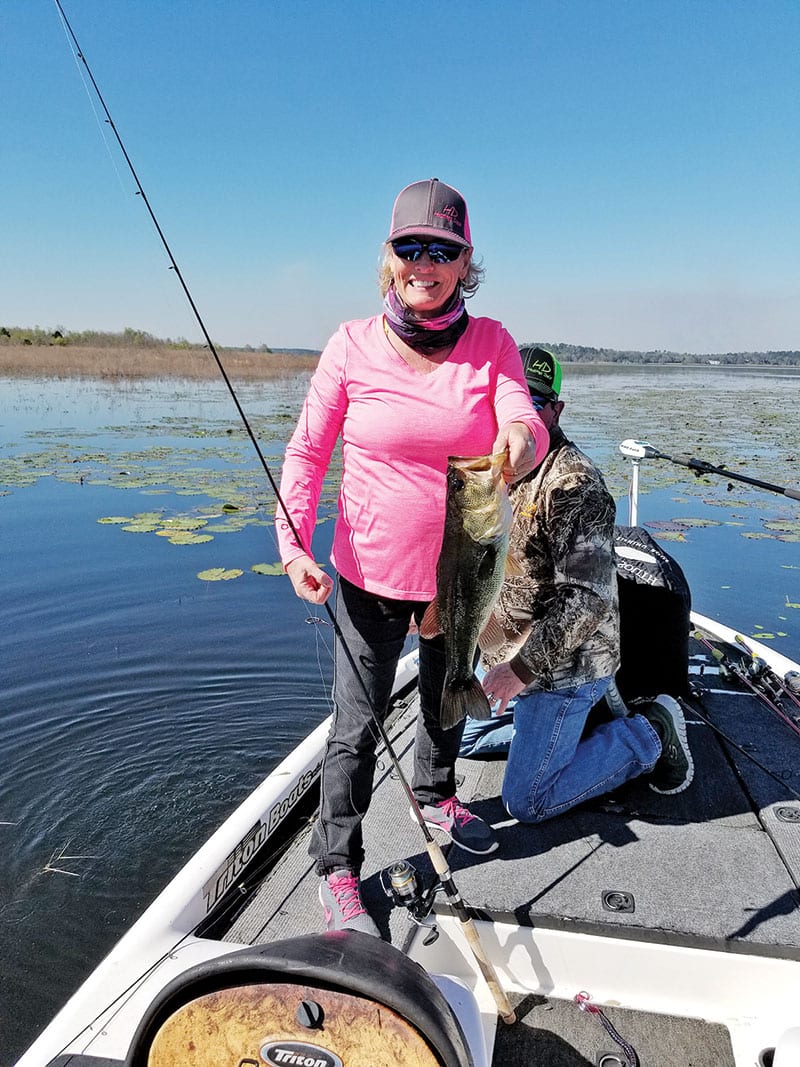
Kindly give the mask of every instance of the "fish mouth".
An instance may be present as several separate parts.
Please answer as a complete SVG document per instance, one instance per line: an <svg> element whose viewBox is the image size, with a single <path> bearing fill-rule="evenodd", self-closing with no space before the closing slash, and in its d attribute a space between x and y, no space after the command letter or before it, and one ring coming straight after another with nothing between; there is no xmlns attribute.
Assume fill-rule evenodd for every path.
<svg viewBox="0 0 800 1067"><path fill-rule="evenodd" d="M506 452L504 452L475 457L453 456L448 456L448 463L453 466L463 470L476 471L487 471L491 469L501 462L505 462Z"/></svg>

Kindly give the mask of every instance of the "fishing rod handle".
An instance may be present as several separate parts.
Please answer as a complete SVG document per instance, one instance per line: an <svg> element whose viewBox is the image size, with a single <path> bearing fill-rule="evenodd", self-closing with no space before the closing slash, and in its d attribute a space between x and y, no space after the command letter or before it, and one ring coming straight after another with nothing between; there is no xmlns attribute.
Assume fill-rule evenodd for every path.
<svg viewBox="0 0 800 1067"><path fill-rule="evenodd" d="M485 954L474 923L470 917L466 922L462 922L462 929L494 1000L500 1017L505 1024L510 1025L516 1023L516 1014L503 990L500 986L493 966Z"/></svg>
<svg viewBox="0 0 800 1067"><path fill-rule="evenodd" d="M439 844L431 837L426 843L429 857L446 893L450 906L457 915L471 951L493 998L499 1014L503 1021L510 1025L516 1021L516 1016L505 993L501 987L494 967L485 952L473 920L470 916L465 904L452 880L452 876L446 859Z"/></svg>

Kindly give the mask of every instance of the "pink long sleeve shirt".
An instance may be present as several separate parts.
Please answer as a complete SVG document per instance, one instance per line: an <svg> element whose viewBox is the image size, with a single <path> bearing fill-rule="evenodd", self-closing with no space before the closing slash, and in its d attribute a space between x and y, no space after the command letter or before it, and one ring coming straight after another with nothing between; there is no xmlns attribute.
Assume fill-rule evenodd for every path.
<svg viewBox="0 0 800 1067"><path fill-rule="evenodd" d="M395 599L429 601L435 595L437 562L444 530L447 456L475 456L489 453L500 425L523 421L534 433L537 458L546 454L549 434L531 404L516 343L498 321L474 317L446 360L426 376L411 369L391 345L383 330L382 316L342 324L323 350L295 430L286 448L280 492L305 548L297 545L280 508L276 524L281 557L285 566L311 547L321 486L336 442L341 434L343 469L331 558L339 574L364 590Z"/></svg>

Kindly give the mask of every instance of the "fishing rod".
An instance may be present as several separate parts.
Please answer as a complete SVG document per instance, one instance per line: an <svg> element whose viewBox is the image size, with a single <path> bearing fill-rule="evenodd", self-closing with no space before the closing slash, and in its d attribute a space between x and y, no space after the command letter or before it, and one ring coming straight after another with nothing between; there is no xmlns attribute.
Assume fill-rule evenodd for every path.
<svg viewBox="0 0 800 1067"><path fill-rule="evenodd" d="M699 630L695 630L691 635L705 647L719 664L722 671L727 672L735 677L749 690L790 729L800 737L800 727L767 693L748 677L746 670L740 665L733 663L723 651L711 644Z"/></svg>
<svg viewBox="0 0 800 1067"><path fill-rule="evenodd" d="M705 714L699 707L705 708L702 697L705 691L700 689L698 685L693 685L691 695L694 704L690 705L681 697L676 698L686 714L696 714L709 727L727 743L749 760L764 773L787 790L794 798L800 801L800 792L797 791L778 775L763 764L745 748L734 740Z"/></svg>
<svg viewBox="0 0 800 1067"><path fill-rule="evenodd" d="M661 459L689 468L698 477L703 474L714 474L729 478L777 493L796 500L800 500L800 489L787 488L745 475L734 472L725 467L714 466L703 460L692 457L687 454L672 456L662 452L646 442L639 442L633 439L629 439L622 442L619 447L621 453L636 462L646 458Z"/></svg>
<svg viewBox="0 0 800 1067"><path fill-rule="evenodd" d="M431 862L444 890L447 900L458 919L464 935L504 1022L513 1023L517 1018L502 988L493 965L484 951L473 919L454 882L446 858L426 824L387 732L367 689L366 685L329 604L325 602L324 607L349 664L357 676L378 733L408 800L415 819L423 835ZM54 0L59 16L73 43L77 57L84 67L103 112L135 183L137 194L141 197L186 298L260 461L277 502L299 547L310 556L285 505L278 486L216 348L143 187L112 116L60 1Z"/></svg>
<svg viewBox="0 0 800 1067"><path fill-rule="evenodd" d="M752 678L761 680L766 687L772 692L777 703L780 703L783 698L787 699L800 710L800 673L792 670L782 679L747 643L738 632L735 636L735 641L747 654L751 658L747 669ZM795 690L791 689L792 684L796 686Z"/></svg>

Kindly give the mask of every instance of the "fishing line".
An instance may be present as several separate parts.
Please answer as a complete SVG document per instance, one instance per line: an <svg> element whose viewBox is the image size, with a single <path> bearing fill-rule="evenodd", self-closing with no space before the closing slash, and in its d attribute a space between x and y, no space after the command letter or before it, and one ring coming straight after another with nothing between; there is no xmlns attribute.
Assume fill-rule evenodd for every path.
<svg viewBox="0 0 800 1067"><path fill-rule="evenodd" d="M706 706L702 703L703 693L696 687L690 695L696 706L690 707L683 698L677 697L678 701L687 713L696 715L709 727L724 740L777 783L787 790L796 799L800 801L800 792L796 791L788 782L762 763L745 748L726 733L703 712L697 705Z"/></svg>
<svg viewBox="0 0 800 1067"><path fill-rule="evenodd" d="M409 802L413 816L423 835L431 861L444 889L448 902L459 920L463 933L496 1004L500 1016L508 1023L515 1021L515 1015L505 994L501 988L494 967L484 952L473 920L455 885L444 854L428 828L379 715L370 696L361 673L343 636L330 605L326 602L324 606L348 662L358 678L375 726ZM276 500L299 547L309 555L282 498L280 491L245 412L242 406L152 207L75 34L59 0L54 0L62 22L75 47L77 56L84 67L103 112L135 183L137 192L143 202L204 338L260 461Z"/></svg>
<svg viewBox="0 0 800 1067"><path fill-rule="evenodd" d="M92 94L81 64L82 56L77 48L77 44L74 40L74 34L71 39L65 16L58 5L65 36L92 110L107 153L115 172L122 193L127 201L128 191L125 187L121 174L107 137L103 122L98 112L95 99Z"/></svg>

